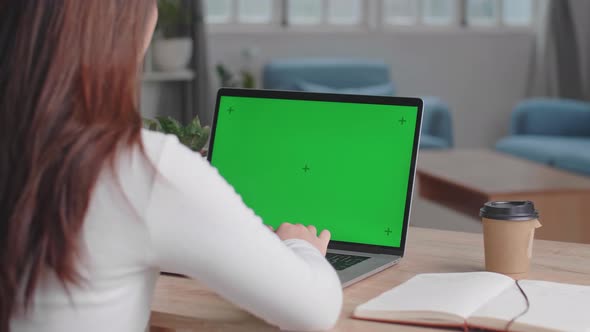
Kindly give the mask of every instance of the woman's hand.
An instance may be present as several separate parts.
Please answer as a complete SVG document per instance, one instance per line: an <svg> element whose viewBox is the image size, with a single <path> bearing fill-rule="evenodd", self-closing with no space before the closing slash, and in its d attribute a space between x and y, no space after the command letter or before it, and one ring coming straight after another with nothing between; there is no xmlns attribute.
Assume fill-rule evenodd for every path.
<svg viewBox="0 0 590 332"><path fill-rule="evenodd" d="M304 240L308 242L318 249L325 257L327 248L331 235L328 230L323 230L318 237L316 227L311 225L307 227L301 224L296 224L284 223L275 231L281 240L294 239L300 239Z"/></svg>

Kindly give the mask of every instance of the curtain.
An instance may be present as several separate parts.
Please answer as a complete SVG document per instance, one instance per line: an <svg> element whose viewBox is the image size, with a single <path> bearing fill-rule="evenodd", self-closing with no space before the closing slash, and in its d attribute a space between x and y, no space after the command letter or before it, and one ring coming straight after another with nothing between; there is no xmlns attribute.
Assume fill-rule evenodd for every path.
<svg viewBox="0 0 590 332"><path fill-rule="evenodd" d="M214 96L212 92L209 68L206 26L205 19L204 5L202 0L185 0L192 11L192 35L194 42L193 58L192 65L196 76L192 86L193 100L193 111L191 118L198 116L203 124L212 125L214 107L213 104Z"/></svg>
<svg viewBox="0 0 590 332"><path fill-rule="evenodd" d="M544 9L543 19L539 27L539 31L536 41L536 45L531 62L528 86L528 95L578 99L587 99L587 89L584 81L588 76L582 71L587 68L590 63L587 59L584 40L588 37L588 28L585 15L590 11L590 2L586 0L549 0Z"/></svg>

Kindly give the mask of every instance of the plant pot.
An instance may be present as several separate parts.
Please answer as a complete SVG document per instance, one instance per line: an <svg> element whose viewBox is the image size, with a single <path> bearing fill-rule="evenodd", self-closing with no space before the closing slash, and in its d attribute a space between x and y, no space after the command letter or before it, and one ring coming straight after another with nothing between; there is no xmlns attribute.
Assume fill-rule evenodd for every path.
<svg viewBox="0 0 590 332"><path fill-rule="evenodd" d="M154 41L153 50L153 59L156 69L163 71L176 71L186 69L190 63L193 51L193 40L190 38L172 38L170 39L161 39Z"/></svg>

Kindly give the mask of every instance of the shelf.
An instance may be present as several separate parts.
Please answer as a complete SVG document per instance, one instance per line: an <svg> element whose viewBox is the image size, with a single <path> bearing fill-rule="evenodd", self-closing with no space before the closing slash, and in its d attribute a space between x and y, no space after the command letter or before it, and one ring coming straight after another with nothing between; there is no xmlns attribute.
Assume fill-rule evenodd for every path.
<svg viewBox="0 0 590 332"><path fill-rule="evenodd" d="M143 73L143 82L153 82L176 81L191 81L196 77L193 71L186 69L179 71L172 72L156 71L149 71Z"/></svg>

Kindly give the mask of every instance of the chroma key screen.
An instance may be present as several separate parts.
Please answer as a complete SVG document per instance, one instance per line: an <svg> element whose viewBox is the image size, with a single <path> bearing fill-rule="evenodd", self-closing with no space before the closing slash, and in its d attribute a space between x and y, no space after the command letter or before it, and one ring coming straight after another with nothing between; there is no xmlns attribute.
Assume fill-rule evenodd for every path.
<svg viewBox="0 0 590 332"><path fill-rule="evenodd" d="M401 241L418 112L418 107L318 101L222 96L219 105L211 162L242 197L245 203L261 217L265 224L277 227L284 222L312 224L320 230L327 229L332 232L332 240L395 247L399 247Z"/></svg>

